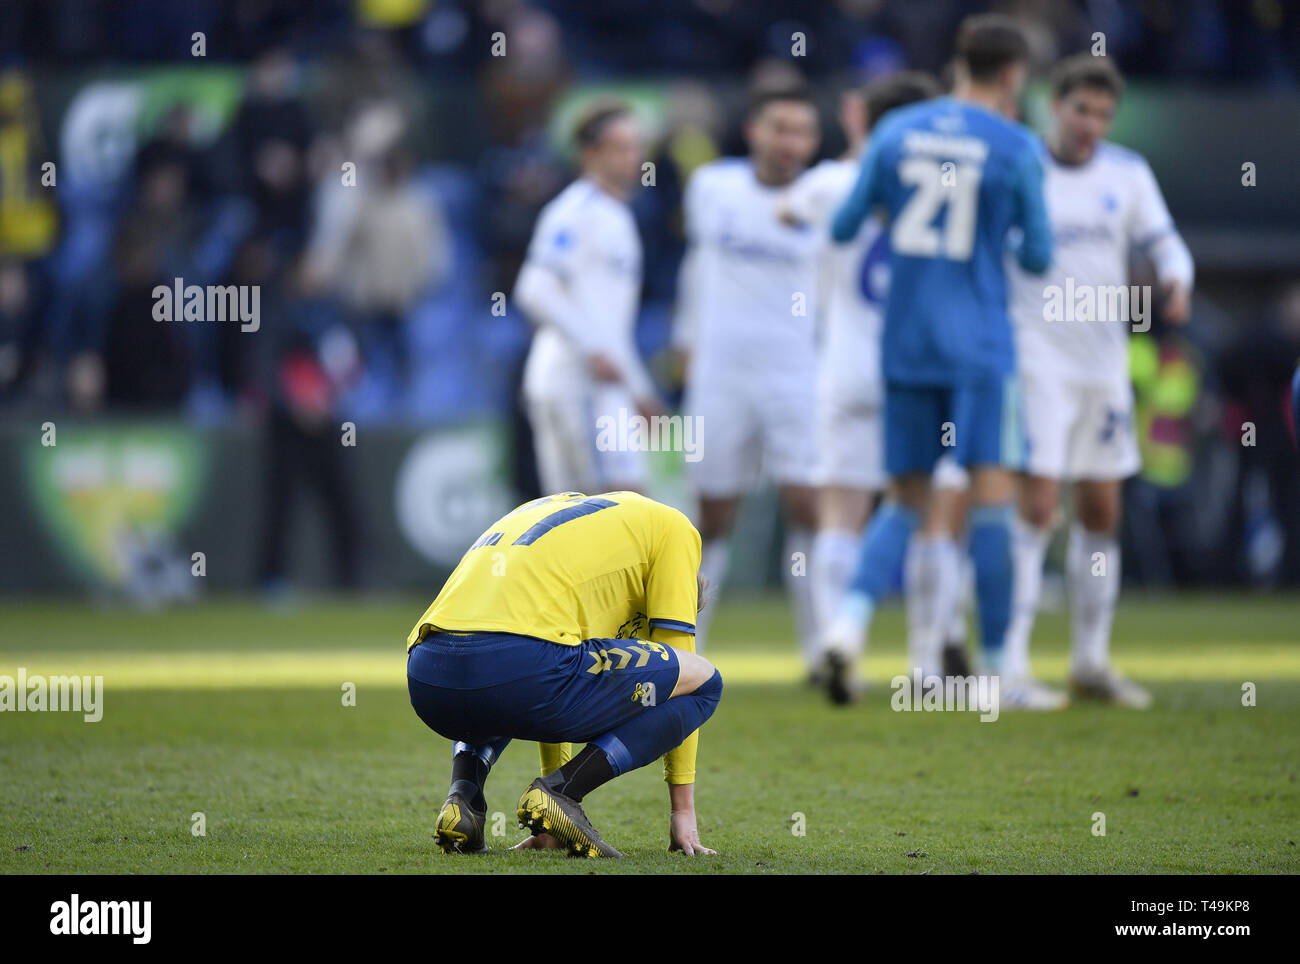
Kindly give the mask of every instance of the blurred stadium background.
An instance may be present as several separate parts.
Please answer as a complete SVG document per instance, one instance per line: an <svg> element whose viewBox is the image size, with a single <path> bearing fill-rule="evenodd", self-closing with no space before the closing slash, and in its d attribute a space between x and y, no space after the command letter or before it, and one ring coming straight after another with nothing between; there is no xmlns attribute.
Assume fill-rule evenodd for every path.
<svg viewBox="0 0 1300 964"><path fill-rule="evenodd" d="M1031 32L1039 78L1025 108L1028 123L1042 122L1045 69L1061 56L1089 48L1097 31L1130 82L1112 138L1147 155L1199 267L1192 325L1135 336L1132 357L1145 468L1126 491L1125 584L1159 588L1300 586L1300 487L1285 395L1300 348L1300 194L1293 179L1300 150L1300 6L1281 0L825 0L611 0L605 3L443 0L4 0L0 10L0 499L6 507L0 590L12 597L70 593L156 605L206 592L258 592L275 601L296 590L397 590L430 596L483 525L537 490L529 438L516 395L531 328L517 309L494 310L494 292L510 292L538 210L572 177L568 124L585 99L612 90L631 100L650 126L658 186L634 198L647 258L638 343L669 398L679 389L666 347L679 256L681 184L699 163L744 150L739 128L747 87L761 77L799 71L817 87L823 122L822 158L842 150L834 109L843 88L907 66L941 73L960 18L987 8L1014 14ZM151 289L176 277L188 284L260 285L261 325L154 323ZM759 493L745 508L731 582L756 588L779 582L776 500ZM653 496L687 504L678 453L655 457ZM342 163L357 164L357 188L341 189ZM205 553L206 578L191 578L193 552ZM491 55L496 32L508 37L508 56ZM356 425L355 447L340 444L344 422ZM1257 187L1243 187L1244 163L1256 165ZM806 55L791 55L794 33L806 35ZM1243 422L1255 424L1254 445L1243 444Z"/></svg>

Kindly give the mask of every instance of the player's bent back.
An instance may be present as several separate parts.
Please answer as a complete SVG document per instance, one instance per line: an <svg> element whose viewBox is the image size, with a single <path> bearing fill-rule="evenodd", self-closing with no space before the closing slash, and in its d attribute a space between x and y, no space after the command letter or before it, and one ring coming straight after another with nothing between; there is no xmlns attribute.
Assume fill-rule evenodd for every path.
<svg viewBox="0 0 1300 964"><path fill-rule="evenodd" d="M722 694L721 676L708 661L693 652L694 625L699 602L700 535L681 512L632 492L615 492L592 496L569 492L528 502L490 526L470 548L408 637L408 684L413 708L429 728L455 742L451 791L439 817L438 836L443 849L482 850L483 784L490 768L512 739L522 738L546 744L588 743L580 755L532 784L520 800L519 816L538 838L555 838L578 854L616 856L580 810L583 796L608 780L662 756L674 808L673 847L704 853L696 832L692 797L698 729L712 714Z"/></svg>

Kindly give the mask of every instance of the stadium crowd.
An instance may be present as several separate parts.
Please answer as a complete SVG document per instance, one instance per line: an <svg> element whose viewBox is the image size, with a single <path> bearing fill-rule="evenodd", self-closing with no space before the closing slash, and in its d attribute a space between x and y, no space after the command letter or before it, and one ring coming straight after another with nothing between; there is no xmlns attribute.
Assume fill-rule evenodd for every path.
<svg viewBox="0 0 1300 964"><path fill-rule="evenodd" d="M682 252L681 189L691 169L714 157L743 152L740 125L746 87L796 70L813 81L827 115L821 157L843 149L829 116L839 89L910 66L939 74L961 16L990 5L962 0L732 3L727 0L623 0L593 9L565 2L303 2L17 0L6 5L0 35L0 142L8 146L0 179L0 412L180 413L199 424L254 418L293 444L309 444L313 426L343 410L355 421L448 424L480 414L509 418L526 439L517 392L532 329L520 313L493 311L493 293L510 292L539 210L569 180L572 164L553 120L569 93L583 84L666 82L660 128L651 147L657 185L632 199L646 259L637 344L667 396L680 388L665 348ZM1300 345L1300 287L1277 283L1257 318L1233 318L1199 295L1190 329L1167 333L1158 322L1134 369L1138 398L1160 427L1144 449L1146 466L1128 499L1134 577L1151 584L1227 581L1300 585L1300 493L1284 398ZM1025 22L1039 68L1088 45L1093 29L1105 31L1111 57L1134 80L1217 82L1294 91L1300 80L1300 16L1281 5L1186 0L1135 4L1024 0L993 5ZM153 326L151 289L169 279L260 287L261 335L252 337L235 326ZM201 65L232 77L224 107L174 91L114 127L121 104L110 82L144 66L186 69ZM1222 492L1223 518L1206 519L1196 494L1208 485ZM520 454L518 486L525 496L536 488L532 457ZM1249 418L1258 426L1259 445L1243 449L1237 426ZM799 30L809 37L807 57L790 57L790 37ZM507 56L489 55L498 33L509 41ZM44 181L46 160L56 161L56 183ZM203 33L203 59L194 56L194 33Z"/></svg>

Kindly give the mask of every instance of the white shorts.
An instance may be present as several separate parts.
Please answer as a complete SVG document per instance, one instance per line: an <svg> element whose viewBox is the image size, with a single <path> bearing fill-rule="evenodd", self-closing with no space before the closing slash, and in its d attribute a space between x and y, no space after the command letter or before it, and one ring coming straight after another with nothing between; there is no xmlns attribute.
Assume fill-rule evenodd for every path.
<svg viewBox="0 0 1300 964"><path fill-rule="evenodd" d="M931 484L933 488L957 491L965 491L969 485L969 474L952 455L943 455L936 463L931 476Z"/></svg>
<svg viewBox="0 0 1300 964"><path fill-rule="evenodd" d="M876 491L882 490L888 482L884 467L883 414L879 403L872 404L864 399L850 399L828 386L822 391L818 408L818 437L819 455L817 482L821 485Z"/></svg>
<svg viewBox="0 0 1300 964"><path fill-rule="evenodd" d="M1021 372L1028 447L1027 472L1031 475L1068 481L1087 480L1120 480L1135 474L1141 466L1134 425L1134 403L1131 384L1118 380L1085 384L1063 381L1048 374Z"/></svg>
<svg viewBox="0 0 1300 964"><path fill-rule="evenodd" d="M817 465L815 388L812 376L743 380L730 373L728 378L710 378L706 369L692 375L683 402L683 414L698 418L699 460L686 463L697 492L711 499L737 496L755 486L761 471L777 485L815 485Z"/></svg>
<svg viewBox="0 0 1300 964"><path fill-rule="evenodd" d="M535 398L526 400L526 408L532 429L540 483L543 493L574 491L588 494L629 488L643 489L647 478L646 458L644 451L597 443L601 416L618 420L621 408L626 415L636 415L636 409L630 394L619 386L611 388L599 388L590 394L580 392L565 398Z"/></svg>

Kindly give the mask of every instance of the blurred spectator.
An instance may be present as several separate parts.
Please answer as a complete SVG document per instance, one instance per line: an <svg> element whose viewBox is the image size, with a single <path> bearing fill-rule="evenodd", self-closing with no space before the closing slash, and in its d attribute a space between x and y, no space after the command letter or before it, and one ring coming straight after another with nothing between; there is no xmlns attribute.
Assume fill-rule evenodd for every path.
<svg viewBox="0 0 1300 964"><path fill-rule="evenodd" d="M250 67L247 91L232 128L241 170L241 187L255 205L257 217L254 233L275 245L282 256L291 257L298 253L305 233L309 188L306 156L311 137L309 119L298 90L297 68L289 50L276 46L261 54Z"/></svg>
<svg viewBox="0 0 1300 964"><path fill-rule="evenodd" d="M35 330L34 300L29 272L20 260L0 260L0 401L6 400L18 389L30 365L32 341Z"/></svg>
<svg viewBox="0 0 1300 964"><path fill-rule="evenodd" d="M1257 324L1237 331L1232 342L1221 352L1217 369L1229 404L1224 419L1224 437L1239 450L1239 483L1237 497L1239 540L1243 556L1238 565L1258 584L1300 584L1300 479L1297 475L1289 421L1290 384L1300 350L1300 285L1290 285L1276 301L1268 316Z"/></svg>
<svg viewBox="0 0 1300 964"><path fill-rule="evenodd" d="M274 285L272 303L262 307L278 320L269 331L264 380L269 389L269 408L265 436L265 469L260 580L263 589L274 597L288 589L288 554L294 507L300 494L315 494L328 522L326 529L332 544L334 585L345 589L359 585L359 516L347 471L336 408L343 369L330 363L331 341L349 336L339 330L322 328L313 310L313 303L301 284L302 275L290 272L287 285Z"/></svg>
<svg viewBox="0 0 1300 964"><path fill-rule="evenodd" d="M411 309L426 291L446 279L450 265L450 243L441 207L413 179L413 161L401 142L407 120L393 103L378 103L361 111L350 127L347 142L355 170L325 176L320 189L316 232L310 244L309 282L317 290L335 290L360 341L367 366L403 384L406 379L404 328Z"/></svg>
<svg viewBox="0 0 1300 964"><path fill-rule="evenodd" d="M185 276L185 257L200 226L188 192L196 164L191 154L176 143L165 140L151 144L139 155L135 204L122 222L113 243L113 263L116 276L104 331L94 338L94 352L103 360L104 385L96 386L88 373L92 363L81 354L75 364L84 381L74 382L73 404L83 410L96 408L103 400L114 406L160 410L179 407L189 387L191 360L186 341L187 329L183 323L153 321L153 288L160 283L170 286L174 278ZM103 388L103 398L97 397L95 388Z"/></svg>
<svg viewBox="0 0 1300 964"><path fill-rule="evenodd" d="M1300 73L1300 4L1222 0L832 0L814 5L798 0L622 0L602 5L516 0L131 1L4 0L0 77L0 404L54 411L63 397L82 415L119 408L170 412L207 425L268 407L269 498L278 519L300 489L313 484L341 519L350 519L344 478L318 431L344 406L350 414L447 424L486 412L508 424L529 329L513 314L490 316L493 292L509 292L538 212L570 176L555 118L591 89L615 86L657 115L655 185L633 198L645 256L640 348L650 359L664 342L681 253L681 187L695 166L739 149L743 87L805 73L817 83L826 122L844 87L901 67L943 68L961 16L996 7L1027 25L1038 63L1094 45L1096 35L1136 83L1130 118L1147 127L1178 128L1161 110L1205 84L1295 90ZM1300 583L1300 491L1279 427L1283 386L1300 350L1300 310L1292 292L1257 326L1234 320L1266 313L1255 281L1233 264L1219 283L1244 305L1197 317L1205 333L1153 333L1133 339L1139 425L1147 467L1132 485L1133 574L1147 582L1211 578ZM258 286L264 323L257 335L226 325L153 322L151 288L179 278L189 284ZM1206 234L1221 252L1252 230L1208 191ZM1256 446L1241 446L1239 430L1207 433L1217 380L1224 388L1224 425L1256 424ZM339 581L356 581L355 520L334 546ZM265 579L283 576L288 530L280 522L266 545ZM513 449L522 467L532 467L526 424L515 423ZM1260 159L1261 186L1287 154L1280 124L1275 158ZM1267 269L1280 277L1297 257L1278 246ZM193 31L206 33L205 56L191 53ZM1185 84L1185 92L1151 91L1150 82ZM41 181L50 161L57 161L57 185ZM1199 132L1170 130L1180 148ZM417 379L406 359L424 359Z"/></svg>

